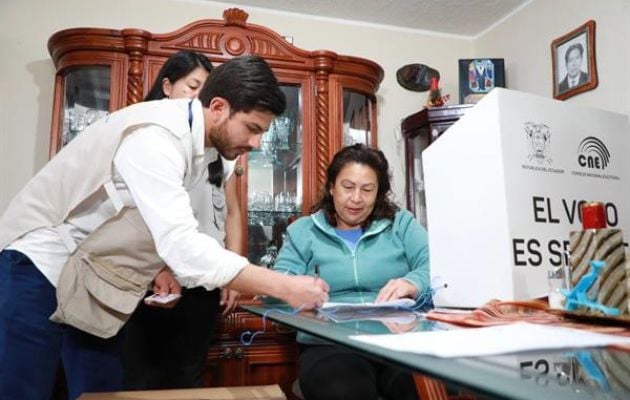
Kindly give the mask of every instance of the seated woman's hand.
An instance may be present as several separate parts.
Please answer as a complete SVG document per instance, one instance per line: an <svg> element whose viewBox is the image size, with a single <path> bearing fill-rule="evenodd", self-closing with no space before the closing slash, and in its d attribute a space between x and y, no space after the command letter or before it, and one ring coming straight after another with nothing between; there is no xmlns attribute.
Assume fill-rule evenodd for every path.
<svg viewBox="0 0 630 400"><path fill-rule="evenodd" d="M389 280L387 284L381 289L375 301L376 303L400 299L401 298L415 298L417 295L417 288L407 280L399 278L400 279L393 279Z"/></svg>
<svg viewBox="0 0 630 400"><path fill-rule="evenodd" d="M388 329L391 333L404 333L412 331L417 325L417 321L414 321L416 320L406 323L389 322L383 321L383 323Z"/></svg>

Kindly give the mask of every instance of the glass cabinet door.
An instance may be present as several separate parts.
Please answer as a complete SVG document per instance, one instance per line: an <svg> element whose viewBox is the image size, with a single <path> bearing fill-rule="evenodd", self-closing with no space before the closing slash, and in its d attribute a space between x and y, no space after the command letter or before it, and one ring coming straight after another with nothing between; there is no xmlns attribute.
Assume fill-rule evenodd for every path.
<svg viewBox="0 0 630 400"><path fill-rule="evenodd" d="M416 216L419 223L428 229L427 222L427 214L422 159L422 152L435 141L469 109L472 105L456 105L440 107L425 108L403 119L401 123L401 130L405 139L406 185L407 208Z"/></svg>
<svg viewBox="0 0 630 400"><path fill-rule="evenodd" d="M426 204L424 182L422 160L421 154L423 150L427 148L430 143L429 137L426 135L418 135L413 138L407 139L406 145L408 151L412 157L413 164L407 167L412 169L407 172L413 178L407 182L413 187L407 188L411 193L411 198L413 202L412 210L415 210L415 215L419 223L426 229L427 225Z"/></svg>
<svg viewBox="0 0 630 400"><path fill-rule="evenodd" d="M62 133L58 147L63 147L94 121L107 114L109 110L110 100L110 89L111 77L110 68L106 66L84 67L74 68L65 74L64 83Z"/></svg>
<svg viewBox="0 0 630 400"><path fill-rule="evenodd" d="M343 88L343 133L342 146L346 146L358 143L362 143L367 145L371 144L371 139L372 126L371 128L372 114L371 101L367 96L358 92Z"/></svg>
<svg viewBox="0 0 630 400"><path fill-rule="evenodd" d="M285 113L274 119L269 129L263 136L260 149L249 152L247 161L248 181L248 242L247 256L251 263L271 267L282 244L287 225L300 215L303 191L303 159L302 155L303 131L301 116L301 87L297 85L282 85L281 88L287 98L287 107Z"/></svg>

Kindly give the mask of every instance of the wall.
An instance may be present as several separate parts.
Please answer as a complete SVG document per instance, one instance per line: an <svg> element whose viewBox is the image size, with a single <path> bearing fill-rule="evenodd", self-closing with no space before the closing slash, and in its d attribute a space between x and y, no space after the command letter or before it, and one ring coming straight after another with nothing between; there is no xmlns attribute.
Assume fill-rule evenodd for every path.
<svg viewBox="0 0 630 400"><path fill-rule="evenodd" d="M505 58L507 87L553 98L553 86L551 51L550 45L553 40L569 32L591 19L595 20L596 62L599 80L599 85L595 90L583 93L568 99L566 101L622 113L630 114L630 0L589 1L579 0L535 0L498 26L477 38L474 43L474 57L492 57Z"/></svg>
<svg viewBox="0 0 630 400"><path fill-rule="evenodd" d="M396 83L395 72L402 65L414 62L424 62L441 71L444 93L450 93L455 103L458 96L457 59L472 57L501 57L506 59L506 78L508 87L549 97L552 93L550 46L551 41L590 19L596 20L596 48L599 86L596 90L578 95L567 101L624 113L630 113L630 10L630 2L626 0L608 0L601 2L578 0L534 0L498 25L474 40L364 24L355 24L247 7L250 14L249 22L269 27L281 34L293 36L296 46L309 50L329 49L340 53L373 59L385 69L385 78L378 93L379 103L379 144L392 164L396 198L402 204L404 197L403 148L399 138L399 122L405 116L417 110L426 101L426 93L416 93L404 90ZM44 0L5 0L0 3L0 84L3 95L0 100L0 212L4 210L12 197L47 160L49 142L54 71L46 46L49 36L60 29L83 26L116 28L135 27L158 33L170 32L194 20L209 18L218 19L229 4L196 0L108 0L105 12L97 12L106 3L96 0L66 0L59 2Z"/></svg>
<svg viewBox="0 0 630 400"><path fill-rule="evenodd" d="M4 210L13 196L47 160L50 130L54 68L46 47L47 40L56 31L70 27L140 28L157 33L170 32L190 22L201 19L221 19L222 12L230 4L203 1L169 0L110 0L106 2L94 0L66 0L59 2L47 0L3 0L0 4L0 54L3 60L0 64L0 85L3 95L0 99L0 182L3 188L0 194L0 213ZM379 103L379 144L391 162L394 175L394 188L397 200L404 202L403 147L398 139L400 119L418 110L426 99L426 93L414 93L402 89L395 80L395 72L402 65L415 62L425 62L442 72L444 91L456 97L457 83L457 58L472 56L472 41L466 38L433 34L368 25L354 24L258 9L245 8L250 13L249 22L268 27L283 35L293 36L295 45L307 50L328 49L340 53L373 59L385 69L385 78L378 93Z"/></svg>

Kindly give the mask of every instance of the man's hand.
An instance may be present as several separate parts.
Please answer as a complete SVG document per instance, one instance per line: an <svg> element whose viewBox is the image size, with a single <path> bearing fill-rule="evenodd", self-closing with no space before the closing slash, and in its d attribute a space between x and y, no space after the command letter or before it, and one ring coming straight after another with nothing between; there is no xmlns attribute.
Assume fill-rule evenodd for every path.
<svg viewBox="0 0 630 400"><path fill-rule="evenodd" d="M237 305L238 301L240 297L240 292L226 288L221 289L221 297L220 306L226 306L222 314L227 315L234 311Z"/></svg>
<svg viewBox="0 0 630 400"><path fill-rule="evenodd" d="M328 300L328 296L329 286L324 280L310 276L286 276L286 278L291 280L289 285L287 287L288 291L284 299L292 308L301 308L303 310L308 310L319 307Z"/></svg>
<svg viewBox="0 0 630 400"><path fill-rule="evenodd" d="M398 278L400 279L395 279L389 280L387 284L381 289L375 301L376 303L399 299L402 298L410 298L414 299L417 295L417 288L407 280Z"/></svg>
<svg viewBox="0 0 630 400"><path fill-rule="evenodd" d="M248 293L255 293L270 296L281 300L287 303L292 307L307 310L320 306L328 299L328 294L329 288L327 283L321 279L310 276L290 276L250 264L241 270L237 276L229 282L227 286L232 289Z"/></svg>
<svg viewBox="0 0 630 400"><path fill-rule="evenodd" d="M181 286L174 277L172 273L168 267L164 267L158 274L154 280L153 285L153 292L159 294L164 295L172 293L177 294L181 294ZM164 304L156 303L151 303L148 305L162 308L172 308L178 303L179 299L172 302Z"/></svg>

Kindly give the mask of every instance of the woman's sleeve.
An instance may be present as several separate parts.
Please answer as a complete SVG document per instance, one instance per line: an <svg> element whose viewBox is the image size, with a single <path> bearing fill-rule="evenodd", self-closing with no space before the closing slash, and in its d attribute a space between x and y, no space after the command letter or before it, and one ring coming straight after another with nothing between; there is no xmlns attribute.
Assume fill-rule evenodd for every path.
<svg viewBox="0 0 630 400"><path fill-rule="evenodd" d="M299 249L295 239L296 232L300 231L299 227L295 225L300 221L296 221L287 231L287 234L283 245L279 253L273 268L275 271L292 275L305 275L307 271L307 261L303 254L305 249ZM309 233L302 230L301 235L308 234Z"/></svg>
<svg viewBox="0 0 630 400"><path fill-rule="evenodd" d="M279 252L272 270L289 275L304 275L306 272L306 264L294 240L294 236L293 229L288 229L285 240L282 247ZM270 297L264 297L263 300L265 304L270 305L284 304L283 301ZM298 222L294 222L295 225Z"/></svg>

